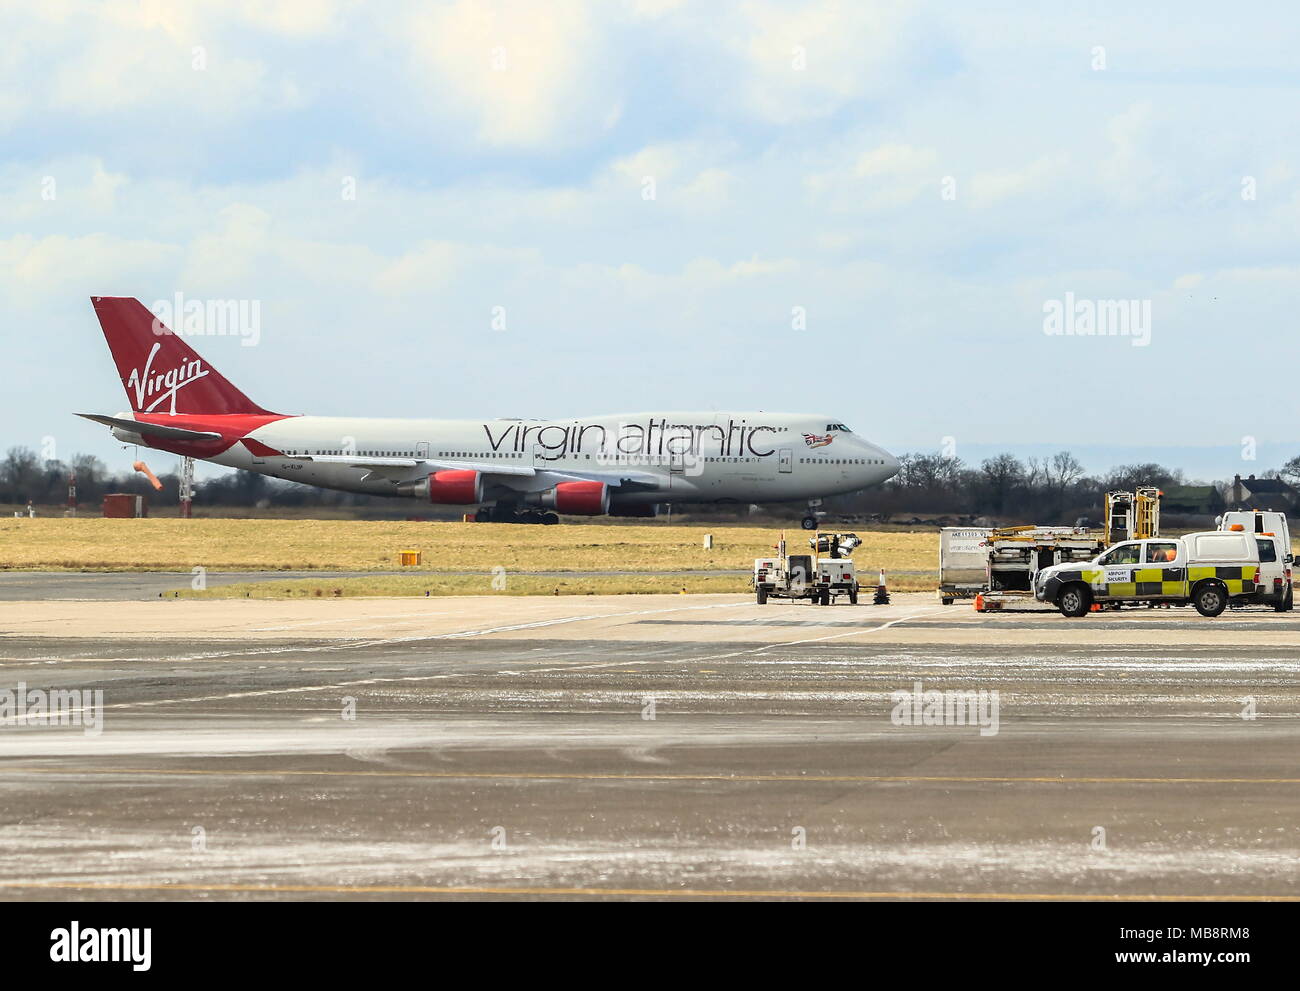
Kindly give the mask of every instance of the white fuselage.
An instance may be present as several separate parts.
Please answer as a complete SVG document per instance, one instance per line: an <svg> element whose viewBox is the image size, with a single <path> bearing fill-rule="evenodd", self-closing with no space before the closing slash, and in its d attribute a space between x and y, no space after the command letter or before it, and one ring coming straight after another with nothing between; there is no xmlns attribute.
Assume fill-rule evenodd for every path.
<svg viewBox="0 0 1300 991"><path fill-rule="evenodd" d="M833 417L759 412L679 412L638 414L559 420L425 420L289 416L250 430L242 441L205 460L292 481L351 492L394 495L397 485L428 476L430 471L460 466L503 471L485 494L484 501L510 501L516 494L552 488L557 477L573 473L624 480L610 491L617 504L672 502L763 502L808 500L859 490L894 476L899 462L889 453L838 425ZM380 473L345 462L347 458L413 459L412 466ZM508 475L510 468L532 468L536 475ZM304 457L339 457L339 461L300 460Z"/></svg>

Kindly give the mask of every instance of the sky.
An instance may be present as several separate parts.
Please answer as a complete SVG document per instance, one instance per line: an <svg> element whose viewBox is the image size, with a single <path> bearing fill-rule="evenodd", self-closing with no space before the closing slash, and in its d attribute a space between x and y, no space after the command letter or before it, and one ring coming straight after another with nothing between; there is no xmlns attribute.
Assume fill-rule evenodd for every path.
<svg viewBox="0 0 1300 991"><path fill-rule="evenodd" d="M1288 3L977 3L673 0L362 2L335 0L107 3L0 3L0 413L0 451L21 444L64 458L85 451L123 468L135 455L72 413L126 408L88 296L256 302L257 335L201 337L189 343L261 405L276 412L417 417L563 417L658 409L769 409L828 413L894 452L946 450L972 462L994 451L1076 450L1093 471L1124 460L1169 460L1204 478L1267 470L1300 451L1296 396L1300 207L1300 10Z"/></svg>

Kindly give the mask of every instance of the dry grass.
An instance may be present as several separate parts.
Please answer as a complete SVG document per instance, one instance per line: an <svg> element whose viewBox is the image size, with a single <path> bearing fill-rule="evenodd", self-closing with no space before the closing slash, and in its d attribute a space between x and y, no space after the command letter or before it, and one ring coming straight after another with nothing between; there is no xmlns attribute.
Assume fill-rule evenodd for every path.
<svg viewBox="0 0 1300 991"><path fill-rule="evenodd" d="M500 565L509 573L536 571L664 571L751 570L753 558L770 554L779 532L765 528L650 525L608 526L568 525L550 526L396 521L171 519L109 520L98 518L0 518L0 569L96 571L187 571L198 565L214 571L267 570L396 570L399 550L422 550L424 563L412 572L477 571L488 573ZM934 571L937 567L937 532L858 532L865 542L853 556L865 581L874 569ZM785 531L791 551L806 548L807 534L795 528ZM701 542L707 532L714 536L713 550L704 550Z"/></svg>

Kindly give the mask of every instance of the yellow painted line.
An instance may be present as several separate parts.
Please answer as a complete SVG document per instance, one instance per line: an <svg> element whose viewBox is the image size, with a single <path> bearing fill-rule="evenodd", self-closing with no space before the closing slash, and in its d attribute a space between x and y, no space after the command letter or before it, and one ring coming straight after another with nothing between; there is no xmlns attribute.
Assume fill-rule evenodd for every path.
<svg viewBox="0 0 1300 991"><path fill-rule="evenodd" d="M815 782L819 783L1020 784L1207 784L1300 785L1300 778L1036 776L945 776L877 775L599 773L382 771L370 770L298 770L102 768L9 768L0 766L0 775L15 774L205 776L359 777L512 780L647 781Z"/></svg>
<svg viewBox="0 0 1300 991"><path fill-rule="evenodd" d="M355 895L372 894L511 895L601 897L861 899L905 900L922 899L1043 902L1048 901L1173 902L1298 902L1300 895L1165 895L1159 894L952 892L682 889L401 885L292 885L101 882L50 881L0 881L0 889L40 889L94 891L215 892L276 894L323 893Z"/></svg>

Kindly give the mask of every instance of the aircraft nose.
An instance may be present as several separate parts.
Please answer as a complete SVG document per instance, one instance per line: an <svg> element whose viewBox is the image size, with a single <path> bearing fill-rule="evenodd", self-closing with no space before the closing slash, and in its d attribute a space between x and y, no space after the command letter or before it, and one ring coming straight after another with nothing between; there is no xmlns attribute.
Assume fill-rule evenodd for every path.
<svg viewBox="0 0 1300 991"><path fill-rule="evenodd" d="M897 458L885 450L874 445L864 444L868 464L864 466L863 477L864 485L872 485L881 483L895 476L899 471L900 463Z"/></svg>
<svg viewBox="0 0 1300 991"><path fill-rule="evenodd" d="M882 481L889 479L896 475L901 467L901 463L898 458L887 452L882 450L883 459L885 463L886 473L883 477Z"/></svg>

